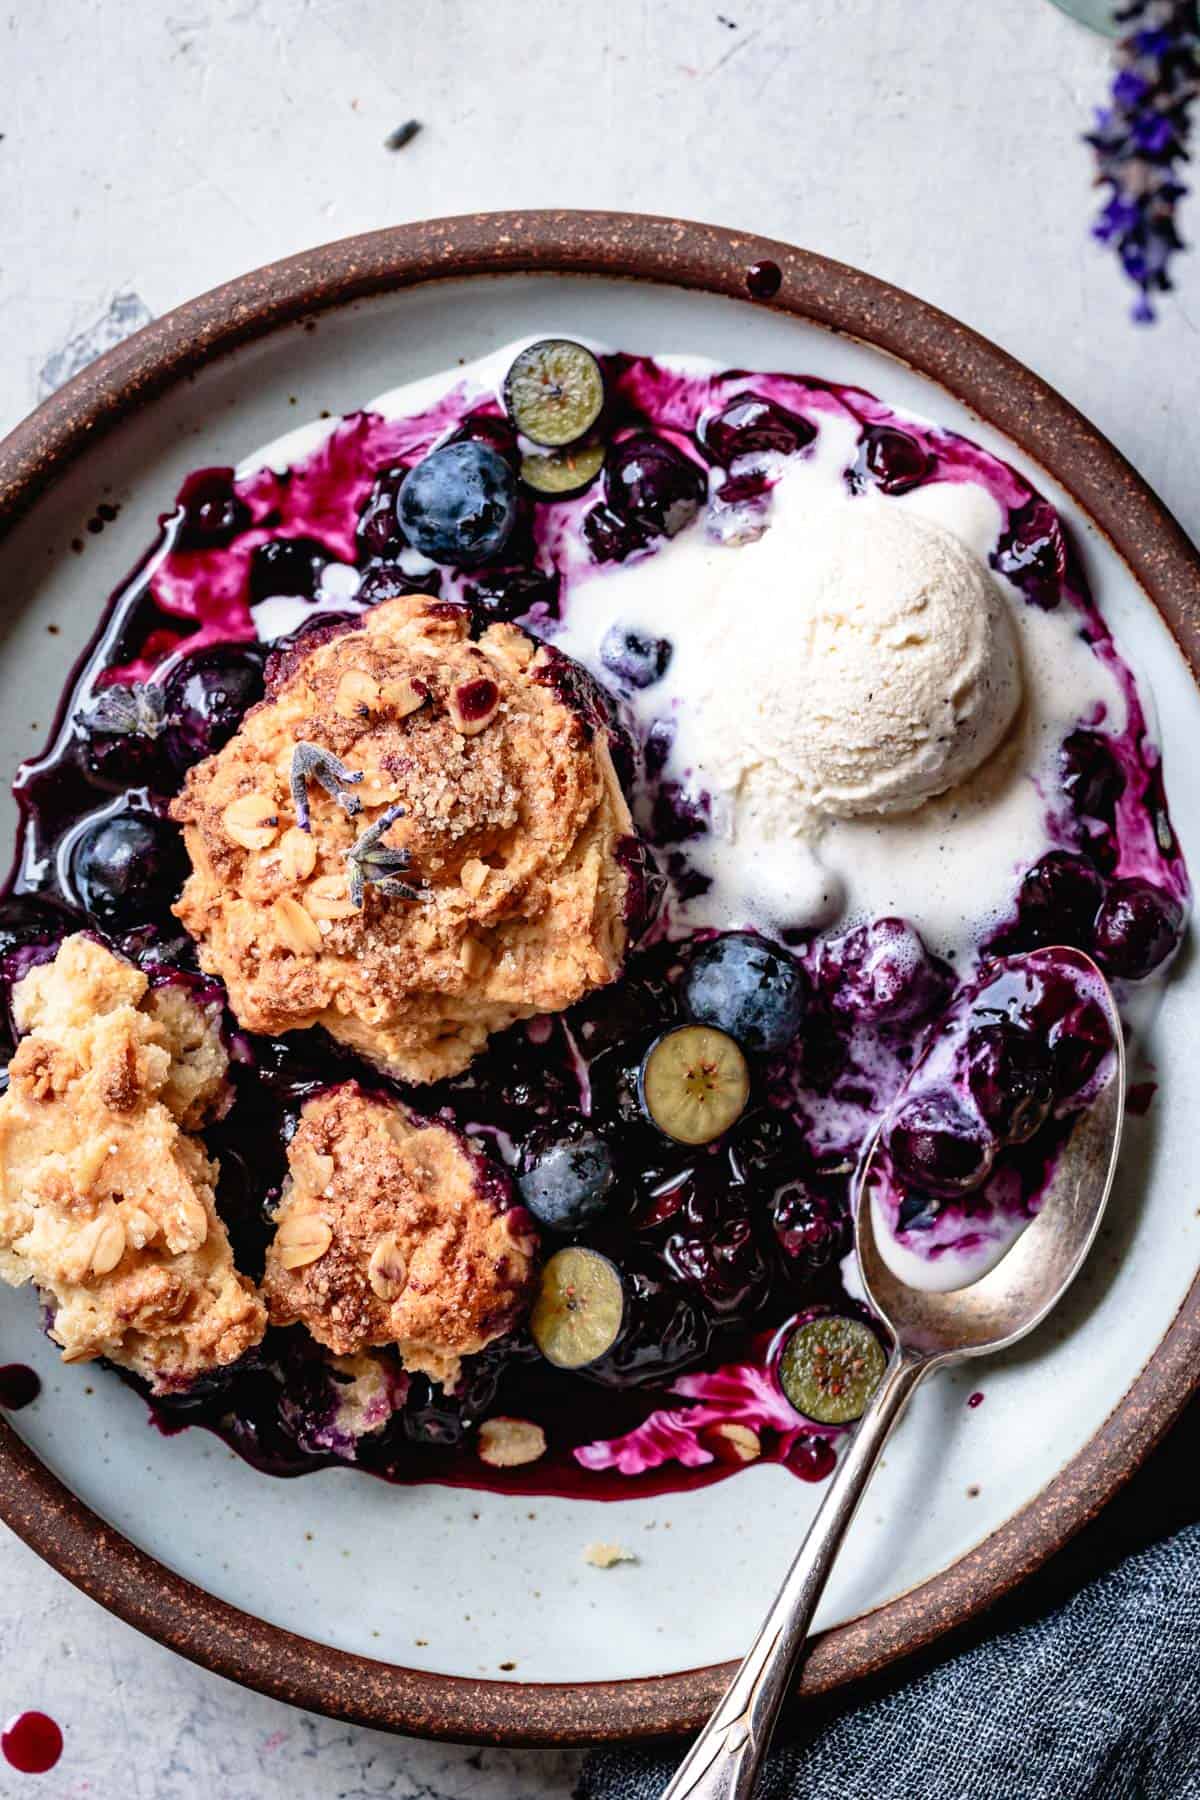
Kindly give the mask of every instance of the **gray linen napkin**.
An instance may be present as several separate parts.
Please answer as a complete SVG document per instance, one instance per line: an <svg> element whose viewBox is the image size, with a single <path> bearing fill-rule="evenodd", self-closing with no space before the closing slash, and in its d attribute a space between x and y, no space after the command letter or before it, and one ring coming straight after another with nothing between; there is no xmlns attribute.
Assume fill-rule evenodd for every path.
<svg viewBox="0 0 1200 1800"><path fill-rule="evenodd" d="M1200 1424L1195 1410L1123 1496L1033 1587L1033 1605L1075 1590L1053 1610L1031 1619L1029 1592L991 1616L991 1634L938 1665L900 1678L859 1705L799 1712L781 1733L760 1785L761 1800L1096 1800L1200 1800L1200 1523L1194 1523L1095 1575L1094 1570L1156 1531L1200 1514ZM576 1800L657 1800L678 1761L678 1752L597 1751L585 1764Z"/></svg>

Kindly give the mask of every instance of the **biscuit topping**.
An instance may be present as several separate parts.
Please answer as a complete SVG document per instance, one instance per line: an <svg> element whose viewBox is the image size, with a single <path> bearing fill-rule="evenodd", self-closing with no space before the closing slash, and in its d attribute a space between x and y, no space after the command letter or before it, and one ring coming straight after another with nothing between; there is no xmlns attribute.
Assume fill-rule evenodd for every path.
<svg viewBox="0 0 1200 1800"><path fill-rule="evenodd" d="M172 811L182 823L194 870L176 909L209 971L223 977L238 1020L249 1030L274 1035L318 1023L373 1061L411 1081L431 1081L462 1070L493 1033L520 1018L563 1009L617 975L624 952L626 877L617 846L632 830L603 727L590 731L544 672L550 655L509 624L494 625L472 643L466 611L415 595L383 602L361 624L288 663L277 692L249 713L230 743L192 771Z"/></svg>
<svg viewBox="0 0 1200 1800"><path fill-rule="evenodd" d="M316 1340L341 1357L395 1344L405 1368L453 1387L461 1361L513 1329L531 1300L537 1242L529 1225L514 1234L511 1222L528 1216L504 1207L508 1188L501 1173L445 1125L421 1118L398 1102L374 1099L349 1084L308 1101L288 1151L290 1173L262 1283L273 1324L303 1323Z"/></svg>

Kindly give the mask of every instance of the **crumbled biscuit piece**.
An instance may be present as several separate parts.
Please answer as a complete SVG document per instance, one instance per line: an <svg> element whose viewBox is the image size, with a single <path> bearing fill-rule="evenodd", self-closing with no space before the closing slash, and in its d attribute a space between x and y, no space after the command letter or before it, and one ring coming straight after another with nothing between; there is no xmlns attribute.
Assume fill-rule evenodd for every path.
<svg viewBox="0 0 1200 1800"><path fill-rule="evenodd" d="M180 1125L195 1122L224 1094L226 1061L213 1017L194 1004L184 986L149 989L145 974L80 934L65 940L53 962L32 970L14 989L14 1015L25 1034L9 1064L9 1088L0 1101L0 1277L15 1285L34 1280L51 1313L50 1333L70 1362L103 1356L134 1370L161 1392L184 1386L200 1374L236 1360L262 1338L267 1316L251 1284L238 1273L213 1198L218 1169Z"/></svg>
<svg viewBox="0 0 1200 1800"><path fill-rule="evenodd" d="M276 1235L268 1250L263 1286L273 1324L303 1323L316 1340L339 1355L354 1355L373 1346L396 1345L405 1368L452 1387L458 1377L460 1361L514 1328L531 1300L537 1244L531 1220L522 1209L503 1210L509 1194L504 1175L446 1125L421 1118L399 1103L370 1098L351 1083L307 1101L288 1150L289 1178L276 1218Z"/></svg>
<svg viewBox="0 0 1200 1800"><path fill-rule="evenodd" d="M518 1467L535 1462L545 1454L547 1447L545 1434L541 1426L530 1420L498 1416L485 1421L480 1425L477 1436L477 1448L480 1459L490 1466L500 1468Z"/></svg>
<svg viewBox="0 0 1200 1800"><path fill-rule="evenodd" d="M616 1544L604 1542L596 1542L587 1546L584 1551L584 1560L593 1567L605 1569L624 1563L636 1563L638 1559L634 1553Z"/></svg>
<svg viewBox="0 0 1200 1800"><path fill-rule="evenodd" d="M284 663L278 690L252 711L221 752L193 769L171 811L183 825L193 868L176 911L198 945L202 965L225 980L233 1010L245 1028L270 1035L319 1024L376 1063L412 1081L431 1081L462 1070L493 1033L522 1017L562 1010L617 975L624 951L626 880L617 849L632 828L603 727L586 724L548 678L554 659L509 624L494 625L472 643L465 610L409 595L378 605L352 630ZM313 779L306 789L312 830L300 832L289 778L299 743L316 746L359 780L339 795ZM387 808L398 807L378 850L405 854L402 891L396 866L364 865L362 907L346 902L349 853ZM242 840L276 820L278 835L260 849L229 835L230 811Z"/></svg>

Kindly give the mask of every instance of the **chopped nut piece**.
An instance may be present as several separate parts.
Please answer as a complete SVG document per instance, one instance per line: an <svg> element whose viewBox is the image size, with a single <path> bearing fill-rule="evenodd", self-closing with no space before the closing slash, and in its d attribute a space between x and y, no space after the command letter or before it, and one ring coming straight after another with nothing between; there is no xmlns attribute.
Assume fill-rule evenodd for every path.
<svg viewBox="0 0 1200 1800"><path fill-rule="evenodd" d="M460 965L464 972L473 979L478 979L490 965L492 954L488 946L477 939L468 937L464 939L459 952Z"/></svg>
<svg viewBox="0 0 1200 1800"><path fill-rule="evenodd" d="M723 1422L712 1426L706 1436L711 1442L711 1447L721 1460L736 1463L748 1463L757 1459L761 1454L761 1441L757 1433L751 1428L735 1422Z"/></svg>
<svg viewBox="0 0 1200 1800"><path fill-rule="evenodd" d="M234 799L223 809L222 822L226 834L234 843L247 850L268 848L278 834L278 815L276 803L269 797L259 792L251 792Z"/></svg>
<svg viewBox="0 0 1200 1800"><path fill-rule="evenodd" d="M303 905L314 918L333 920L351 917L358 909L350 895L347 879L339 873L321 877L311 883L304 891Z"/></svg>
<svg viewBox="0 0 1200 1800"><path fill-rule="evenodd" d="M369 717L373 708L377 707L381 696L378 683L365 671L350 669L343 674L338 684L334 698L334 710L341 717L349 719Z"/></svg>
<svg viewBox="0 0 1200 1800"><path fill-rule="evenodd" d="M320 950L322 941L317 925L311 914L296 900L288 896L281 896L272 903L271 913L275 926L285 946L298 955L310 955Z"/></svg>
<svg viewBox="0 0 1200 1800"><path fill-rule="evenodd" d="M460 877L462 885L467 894L473 898L481 892L491 873L489 866L477 858L471 858L464 862L460 871Z"/></svg>
<svg viewBox="0 0 1200 1800"><path fill-rule="evenodd" d="M101 1219L91 1248L90 1267L94 1274L100 1276L108 1274L117 1267L126 1249L126 1232L120 1218L114 1215L109 1215Z"/></svg>
<svg viewBox="0 0 1200 1800"><path fill-rule="evenodd" d="M284 1219L277 1231L274 1246L279 1263L286 1271L305 1267L319 1260L331 1246L332 1230L324 1220L314 1215L292 1213Z"/></svg>
<svg viewBox="0 0 1200 1800"><path fill-rule="evenodd" d="M409 716L420 708L428 698L428 689L424 683L412 678L401 678L384 684L381 689L381 696L393 716L401 719Z"/></svg>
<svg viewBox="0 0 1200 1800"><path fill-rule="evenodd" d="M593 1567L605 1569L624 1563L636 1563L638 1559L634 1553L616 1544L604 1542L595 1542L587 1546L583 1552L584 1560Z"/></svg>
<svg viewBox="0 0 1200 1800"><path fill-rule="evenodd" d="M477 1436L478 1455L485 1463L498 1468L517 1467L537 1461L545 1454L547 1446L543 1428L534 1422L516 1418L496 1417L485 1421L480 1425Z"/></svg>
<svg viewBox="0 0 1200 1800"><path fill-rule="evenodd" d="M314 1150L306 1140L297 1143L289 1156L289 1162L294 1182L312 1193L322 1194L333 1180L336 1168L333 1156Z"/></svg>
<svg viewBox="0 0 1200 1800"><path fill-rule="evenodd" d="M395 1300L403 1290L407 1281L407 1263L395 1232L384 1235L375 1248L368 1263L368 1276L372 1289L378 1297L386 1301Z"/></svg>
<svg viewBox="0 0 1200 1800"><path fill-rule="evenodd" d="M316 865L317 851L312 835L294 826L284 833L279 846L279 859L281 871L287 879L296 882L303 882L311 875Z"/></svg>
<svg viewBox="0 0 1200 1800"><path fill-rule="evenodd" d="M484 730L498 712L501 698L499 686L489 677L482 676L462 682L450 691L447 700L447 708L454 728L464 736L473 736Z"/></svg>

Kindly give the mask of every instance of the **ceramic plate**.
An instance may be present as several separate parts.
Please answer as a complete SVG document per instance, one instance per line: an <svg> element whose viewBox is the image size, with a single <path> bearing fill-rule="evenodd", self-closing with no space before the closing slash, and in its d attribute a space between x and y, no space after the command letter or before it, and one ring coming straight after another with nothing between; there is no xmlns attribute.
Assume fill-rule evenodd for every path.
<svg viewBox="0 0 1200 1800"><path fill-rule="evenodd" d="M962 429L1027 472L1069 519L1099 601L1158 708L1174 822L1194 868L1200 868L1200 784L1188 780L1200 719L1192 669L1200 578L1194 551L1117 454L1037 379L948 319L868 278L775 244L672 222L589 215L526 215L412 227L340 245L247 278L150 327L79 377L0 448L1 726L5 796L18 761L43 745L68 666L189 468L236 461L291 427L528 333L561 332L647 352L692 351L733 366L799 371L866 386L896 405ZM0 1432L0 1514L59 1568L114 1611L207 1665L301 1704L416 1733L513 1741L582 1741L685 1729L698 1722L748 1639L823 1491L767 1465L691 1494L608 1503L520 1499L434 1486L396 1487L337 1470L286 1483L258 1475L202 1429L162 1438L137 1397L107 1375L60 1367L28 1293L0 1295L0 1361L34 1361L46 1383L42 1399ZM1200 1301L1189 1293L1200 1256L1188 1074L1200 1059L1200 971L1190 956L1177 969L1148 1047L1159 1089L1148 1117L1134 1119L1105 1234L1067 1307L1015 1354L927 1384L889 1451L829 1584L803 1685L813 1692L862 1675L980 1609L1040 1562L1098 1507L1183 1404L1199 1367ZM781 265L783 286L769 305L745 294L745 266L764 257ZM628 1546L638 1561L602 1573L583 1562L583 1548L598 1537ZM95 536L85 528L103 499L120 513Z"/></svg>

